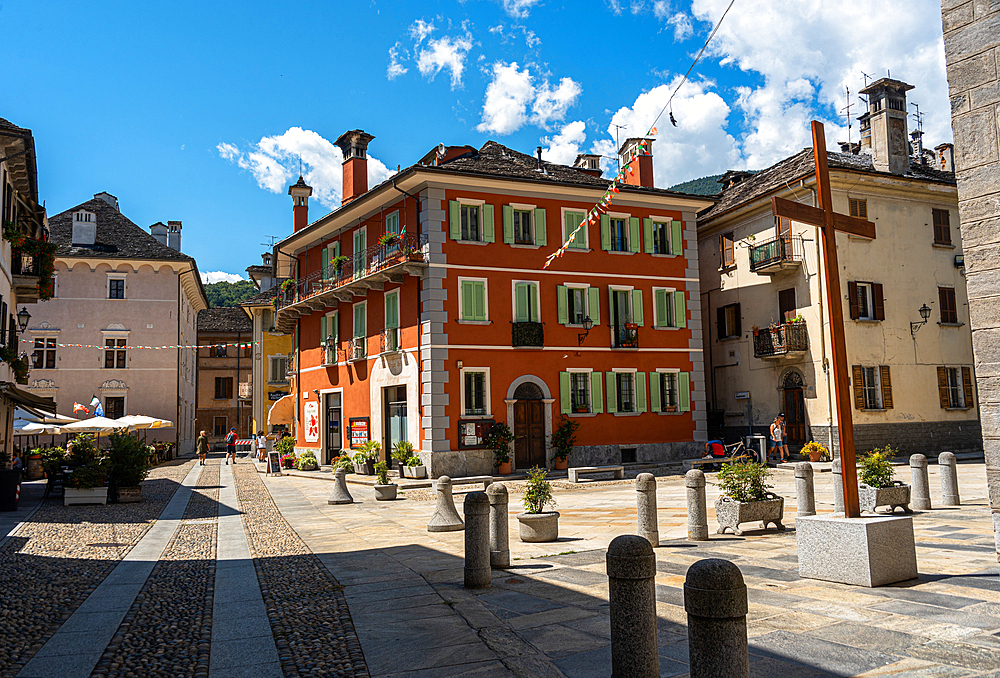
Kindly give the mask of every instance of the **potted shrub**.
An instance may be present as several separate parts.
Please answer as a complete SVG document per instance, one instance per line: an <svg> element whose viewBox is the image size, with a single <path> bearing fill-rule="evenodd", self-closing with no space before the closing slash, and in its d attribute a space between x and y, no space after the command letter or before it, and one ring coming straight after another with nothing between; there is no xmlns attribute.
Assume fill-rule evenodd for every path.
<svg viewBox="0 0 1000 678"><path fill-rule="evenodd" d="M344 255L340 255L335 257L331 260L329 265L333 268L337 276L340 276L342 272L345 263L348 259L348 257Z"/></svg>
<svg viewBox="0 0 1000 678"><path fill-rule="evenodd" d="M910 486L898 481L894 481L894 467L890 460L893 455L892 447L888 445L884 448L876 448L860 459L859 488L859 502L861 510L874 513L877 506L889 506L892 513L899 506L907 513L912 512L908 505L910 501L911 490Z"/></svg>
<svg viewBox="0 0 1000 678"><path fill-rule="evenodd" d="M313 471L318 469L319 467L318 461L313 451L307 449L300 455L296 463L296 468L301 471Z"/></svg>
<svg viewBox="0 0 1000 678"><path fill-rule="evenodd" d="M331 462L334 472L338 469L344 469L346 473L354 473L354 464L352 459L346 450L342 452L341 456L334 458Z"/></svg>
<svg viewBox="0 0 1000 678"><path fill-rule="evenodd" d="M288 436L277 440L273 447L273 451L278 453L280 461L280 468L294 468L294 454L295 438ZM286 456L291 456L293 460L292 466L286 466L284 460ZM272 471L276 471L276 469L272 469Z"/></svg>
<svg viewBox="0 0 1000 678"><path fill-rule="evenodd" d="M141 501L141 484L149 474L152 447L144 444L135 436L128 434L127 430L123 429L109 436L109 447L105 462L108 474L108 493L112 501L124 503L132 503Z"/></svg>
<svg viewBox="0 0 1000 678"><path fill-rule="evenodd" d="M394 446L391 454L392 458L396 463L396 469L400 478L404 477L404 469L407 461L413 454L413 445L408 441L398 441Z"/></svg>
<svg viewBox="0 0 1000 678"><path fill-rule="evenodd" d="M108 498L107 471L103 464L97 461L79 466L72 471L67 478L64 490L64 506L76 504L106 504Z"/></svg>
<svg viewBox="0 0 1000 678"><path fill-rule="evenodd" d="M823 445L814 441L809 441L801 450L801 454L808 456L810 462L830 461L830 457L829 450Z"/></svg>
<svg viewBox="0 0 1000 678"><path fill-rule="evenodd" d="M514 437L509 427L506 423L500 422L492 425L485 441L488 447L493 451L498 475L509 475L511 472L510 453L510 443L513 441Z"/></svg>
<svg viewBox="0 0 1000 678"><path fill-rule="evenodd" d="M411 456L406 460L406 464L404 468L404 475L408 478L421 479L427 477L426 468L423 464L422 460L417 456Z"/></svg>
<svg viewBox="0 0 1000 678"><path fill-rule="evenodd" d="M575 442L576 431L581 424L562 415L556 429L551 436L551 445L555 449L554 462L556 470L565 470L568 465L568 455L572 450Z"/></svg>
<svg viewBox="0 0 1000 678"><path fill-rule="evenodd" d="M556 541L558 537L558 523L559 513L555 511L545 511L545 506L555 506L555 501L552 495L550 482L546 478L547 470L535 467L528 471L528 479L525 485L523 500L525 512L518 514L520 541L535 543Z"/></svg>
<svg viewBox="0 0 1000 678"><path fill-rule="evenodd" d="M784 499L769 491L772 487L768 482L772 472L764 462L744 462L742 463L724 464L718 476L721 495L715 504L719 526L717 533L722 534L729 528L737 537L742 535L739 525L746 522L761 521L765 530L770 522L779 530L785 529L781 522L783 517Z"/></svg>
<svg viewBox="0 0 1000 678"><path fill-rule="evenodd" d="M41 449L43 469L47 478L52 478L61 471L62 466L65 462L65 453L63 449L59 447L50 447Z"/></svg>
<svg viewBox="0 0 1000 678"><path fill-rule="evenodd" d="M369 440L362 445L359 451L354 455L353 459L355 466L355 472L361 475L375 475L374 463L379 460L379 454L381 450L381 442Z"/></svg>
<svg viewBox="0 0 1000 678"><path fill-rule="evenodd" d="M398 234L394 233L385 233L381 235L378 242L381 247L389 247L397 244L400 239Z"/></svg>
<svg viewBox="0 0 1000 678"><path fill-rule="evenodd" d="M398 485L389 481L387 463L384 461L380 461L374 464L376 475L376 482L374 486L375 498L377 501L396 500Z"/></svg>
<svg viewBox="0 0 1000 678"><path fill-rule="evenodd" d="M0 448L0 511L16 511L18 507L21 477L21 471L18 469L11 469L7 468L11 461L10 455L4 450Z"/></svg>

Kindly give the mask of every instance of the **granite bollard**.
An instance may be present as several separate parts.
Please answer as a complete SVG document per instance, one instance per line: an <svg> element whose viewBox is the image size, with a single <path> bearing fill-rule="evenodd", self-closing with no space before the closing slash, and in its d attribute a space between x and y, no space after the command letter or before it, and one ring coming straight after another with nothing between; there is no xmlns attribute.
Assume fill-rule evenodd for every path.
<svg viewBox="0 0 1000 678"><path fill-rule="evenodd" d="M332 494L328 500L328 504L332 505L347 504L353 503L353 498L349 492L346 483L346 470L339 468L334 471L335 482Z"/></svg>
<svg viewBox="0 0 1000 678"><path fill-rule="evenodd" d="M939 455L938 461L941 478L942 496L942 505L947 506L957 506L961 505L958 483L957 472L957 460L954 454L950 452L944 452Z"/></svg>
<svg viewBox="0 0 1000 678"><path fill-rule="evenodd" d="M929 491L928 464L926 456L922 454L912 454L909 459L909 463L911 470L911 500L912 508L916 510L930 510L932 507Z"/></svg>
<svg viewBox="0 0 1000 678"><path fill-rule="evenodd" d="M428 532L442 532L463 530L465 526L455 507L452 492L452 483L449 476L440 476L434 483L437 498L435 508L427 527Z"/></svg>
<svg viewBox="0 0 1000 678"><path fill-rule="evenodd" d="M636 481L638 526L638 534L648 539L653 547L659 547L659 539L657 513L656 480L651 473L642 473L637 476Z"/></svg>
<svg viewBox="0 0 1000 678"><path fill-rule="evenodd" d="M721 559L704 559L696 562L688 569L684 585L684 605L687 613L690 678L750 678L747 627L748 602L747 589L739 568L729 561Z"/></svg>
<svg viewBox="0 0 1000 678"><path fill-rule="evenodd" d="M510 565L508 502L508 490L502 483L493 483L486 490L490 506L490 522L489 527L490 545L490 568L506 568Z"/></svg>
<svg viewBox="0 0 1000 678"><path fill-rule="evenodd" d="M794 472L796 487L796 492L797 516L809 516L816 515L815 500L815 494L813 478L813 466L808 462L800 462L795 464Z"/></svg>
<svg viewBox="0 0 1000 678"><path fill-rule="evenodd" d="M685 473L685 482L687 498L688 530L688 539L692 541L705 541L709 539L706 499L706 484L704 472L696 468Z"/></svg>
<svg viewBox="0 0 1000 678"><path fill-rule="evenodd" d="M477 589L488 588L491 584L490 551L489 547L490 517L490 502L484 491L469 492L464 498L465 530L465 553L464 584L465 588Z"/></svg>
<svg viewBox="0 0 1000 678"><path fill-rule="evenodd" d="M606 556L609 591L612 667L612 678L655 678L659 676L658 648L655 591L656 564L652 546L647 538L636 535L620 535L610 543Z"/></svg>
<svg viewBox="0 0 1000 678"><path fill-rule="evenodd" d="M834 496L834 513L845 513L844 503L843 482L841 466L841 459L838 457L832 460L831 472Z"/></svg>

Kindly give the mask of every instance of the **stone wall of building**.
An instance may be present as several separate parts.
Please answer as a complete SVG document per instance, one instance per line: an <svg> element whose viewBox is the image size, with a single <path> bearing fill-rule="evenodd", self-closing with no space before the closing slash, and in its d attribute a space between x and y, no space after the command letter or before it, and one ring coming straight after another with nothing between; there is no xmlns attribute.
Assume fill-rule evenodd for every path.
<svg viewBox="0 0 1000 678"><path fill-rule="evenodd" d="M955 145L955 159L973 341L987 475L997 548L1000 553L1000 0L942 0L942 16Z"/></svg>

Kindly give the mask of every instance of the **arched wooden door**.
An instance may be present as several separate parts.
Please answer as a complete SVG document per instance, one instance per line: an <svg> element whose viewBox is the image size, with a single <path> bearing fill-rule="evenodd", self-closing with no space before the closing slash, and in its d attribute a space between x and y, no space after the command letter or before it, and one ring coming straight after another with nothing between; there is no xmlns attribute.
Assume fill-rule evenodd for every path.
<svg viewBox="0 0 1000 678"><path fill-rule="evenodd" d="M806 441L806 425L804 407L804 394L802 377L796 372L791 372L786 376L782 385L785 419L785 425L788 445L803 445Z"/></svg>
<svg viewBox="0 0 1000 678"><path fill-rule="evenodd" d="M514 463L516 469L524 470L535 466L546 467L544 407L542 400L543 394L537 385L532 383L523 383L514 392L514 424L513 428L514 440Z"/></svg>

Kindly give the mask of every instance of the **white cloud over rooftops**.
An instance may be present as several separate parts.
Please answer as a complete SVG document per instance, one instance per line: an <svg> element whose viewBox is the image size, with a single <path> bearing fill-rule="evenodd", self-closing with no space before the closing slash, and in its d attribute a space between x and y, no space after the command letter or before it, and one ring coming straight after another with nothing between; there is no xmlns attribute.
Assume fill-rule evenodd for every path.
<svg viewBox="0 0 1000 678"><path fill-rule="evenodd" d="M521 69L516 62L506 63L498 60L489 68L492 78L486 89L481 121L476 130L482 132L503 135L513 133L529 122L540 127L548 129L549 125L563 120L570 106L576 103L583 88L571 78L562 78L554 89L547 80L538 81L527 66Z"/></svg>
<svg viewBox="0 0 1000 678"><path fill-rule="evenodd" d="M245 279L244 277L238 274L229 273L222 271L215 271L211 272L201 272L201 277L203 284L210 284L220 282L222 281L232 283L238 282Z"/></svg>

